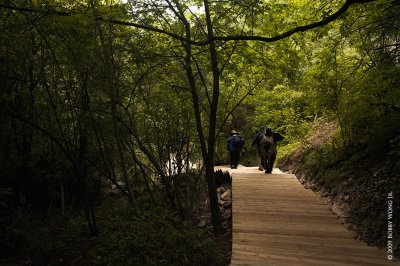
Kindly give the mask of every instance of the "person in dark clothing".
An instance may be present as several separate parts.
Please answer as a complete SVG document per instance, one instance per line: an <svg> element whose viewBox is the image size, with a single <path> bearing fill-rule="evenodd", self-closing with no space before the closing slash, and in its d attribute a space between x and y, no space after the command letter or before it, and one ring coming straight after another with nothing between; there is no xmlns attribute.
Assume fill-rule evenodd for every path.
<svg viewBox="0 0 400 266"><path fill-rule="evenodd" d="M266 132L266 128L267 128L266 126L262 126L260 129L255 135L252 142L252 146L256 146L260 143L259 142L263 135L264 136Z"/></svg>
<svg viewBox="0 0 400 266"><path fill-rule="evenodd" d="M229 150L230 156L230 161L231 169L236 169L239 163L240 158L240 154L244 146L245 142L243 138L239 133L234 130L232 130L229 137L227 139L227 149Z"/></svg>
<svg viewBox="0 0 400 266"><path fill-rule="evenodd" d="M252 146L254 146L258 145L260 140L264 135L267 136L272 136L273 138L274 143L277 144L275 143L284 139L284 138L280 133L276 132L275 132L270 128L267 126L262 126L258 132L256 134L253 139Z"/></svg>
<svg viewBox="0 0 400 266"><path fill-rule="evenodd" d="M264 170L263 165L262 167L261 157L259 153L259 145L260 141L262 138L266 133L266 126L262 126L258 132L255 135L252 142L252 146L256 149L256 158L259 168L260 171Z"/></svg>
<svg viewBox="0 0 400 266"><path fill-rule="evenodd" d="M272 129L267 126L262 126L258 132L255 135L253 139L252 146L255 147L256 151L256 159L259 166L259 170L264 170L264 168L262 165L261 158L259 152L259 148L260 140L261 140L263 136L272 136L274 144L277 144L275 143L284 139L284 138L281 134L273 131Z"/></svg>

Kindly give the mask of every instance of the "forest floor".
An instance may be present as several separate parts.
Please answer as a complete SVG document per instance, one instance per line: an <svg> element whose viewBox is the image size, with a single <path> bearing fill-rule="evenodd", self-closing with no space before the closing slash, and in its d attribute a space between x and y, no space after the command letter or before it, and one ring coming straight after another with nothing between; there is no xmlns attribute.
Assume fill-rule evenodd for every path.
<svg viewBox="0 0 400 266"><path fill-rule="evenodd" d="M339 154L333 155L336 159L325 163L322 157L332 156L328 154L338 152L330 145L333 135L338 126L336 122L326 122L317 128L307 139L303 145L296 149L293 153L279 161L279 168L283 171L295 174L304 187L311 189L320 196L348 229L353 232L355 238L364 241L369 245L386 249L388 235L387 231L388 227L387 216L388 209L387 205L389 193L399 194L399 171L393 171L394 166L399 164L394 164L390 154L383 154L379 159L366 157L363 150L351 155L344 156ZM394 256L400 257L399 243L400 239L397 235L394 240L397 244L394 250ZM399 226L399 215L394 215L393 224ZM400 214L400 206L394 206L394 213ZM307 163L313 159L316 163Z"/></svg>
<svg viewBox="0 0 400 266"><path fill-rule="evenodd" d="M218 246L221 253L220 256L225 258L226 265L230 265L232 250L232 202L231 183L229 174L220 172L216 172L217 186L217 190L220 213L221 218L225 233L221 236L217 237ZM213 230L209 208L210 208L209 203L208 193L206 188L204 188L201 193L196 206L194 214L192 216L192 221L197 227L202 228L207 231L211 238L213 235Z"/></svg>
<svg viewBox="0 0 400 266"><path fill-rule="evenodd" d="M223 189L218 188L221 204L221 214L226 233L219 237L214 237L210 220L206 188L201 190L203 196L199 197L197 212L193 217L200 217L195 221L183 221L176 216L167 213L161 208L151 205L139 217L123 198L110 198L103 201L101 205L97 206L97 217L100 230L97 237L88 237L87 227L84 217L77 212L67 220L62 220L56 217L35 217L26 212L22 212L17 216L10 216L2 219L0 225L6 229L0 231L3 241L0 241L0 265L212 265L229 265L231 254L231 218L230 211L231 201L229 193L229 184L225 184Z"/></svg>

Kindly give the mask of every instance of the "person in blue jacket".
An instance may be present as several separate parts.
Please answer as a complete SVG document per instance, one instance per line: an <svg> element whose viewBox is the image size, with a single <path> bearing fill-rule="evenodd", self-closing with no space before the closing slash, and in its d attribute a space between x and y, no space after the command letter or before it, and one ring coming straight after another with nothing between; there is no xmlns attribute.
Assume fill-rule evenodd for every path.
<svg viewBox="0 0 400 266"><path fill-rule="evenodd" d="M239 163L240 158L240 154L244 146L245 142L243 138L239 133L234 130L232 130L229 137L227 139L227 149L229 150L230 156L230 163L231 169L236 169Z"/></svg>

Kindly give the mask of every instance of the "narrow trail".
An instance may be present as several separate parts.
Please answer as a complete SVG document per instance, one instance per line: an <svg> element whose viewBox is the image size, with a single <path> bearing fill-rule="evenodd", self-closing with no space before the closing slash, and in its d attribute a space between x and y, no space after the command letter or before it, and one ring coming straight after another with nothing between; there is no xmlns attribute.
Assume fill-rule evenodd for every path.
<svg viewBox="0 0 400 266"><path fill-rule="evenodd" d="M341 224L339 220L318 197L315 193L303 187L297 179L295 175L282 173L279 169L275 169L271 174L266 174L255 167L247 167L239 166L238 170L225 167L216 167L216 170L228 171L232 177L232 209L233 227L232 256L231 265L360 265L364 266L391 265L399 265L399 262L389 261L385 251L372 247L354 239L352 234Z"/></svg>

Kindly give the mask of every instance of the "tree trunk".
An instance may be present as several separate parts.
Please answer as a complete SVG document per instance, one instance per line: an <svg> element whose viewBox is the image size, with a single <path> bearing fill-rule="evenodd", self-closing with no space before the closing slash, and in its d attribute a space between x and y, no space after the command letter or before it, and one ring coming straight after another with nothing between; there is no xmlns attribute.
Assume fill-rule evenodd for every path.
<svg viewBox="0 0 400 266"><path fill-rule="evenodd" d="M117 102L119 97L118 85L115 80L115 70L113 56L111 46L112 45L111 41L107 44L103 30L100 25L99 21L96 19L96 24L98 31L100 39L101 44L103 49L103 57L105 69L107 86L110 92L109 98L110 97L113 127L115 140L116 140L119 157L122 170L123 178L127 189L129 202L134 206L138 214L140 210L133 191L126 168L126 164L122 144L122 139L120 135L120 131L118 125L118 117ZM96 6L94 1L91 1L91 5L93 9L94 14L97 18Z"/></svg>
<svg viewBox="0 0 400 266"><path fill-rule="evenodd" d="M216 60L216 51L214 41L210 47L210 52L213 59L213 99L211 105L208 136L208 148L202 125L200 106L200 101L194 76L191 61L193 55L190 41L191 39L191 33L190 24L185 17L181 6L178 6L180 17L185 26L185 37L188 41L183 44L186 51L185 62L185 68L192 96L192 100L196 122L196 126L201 148L202 156L206 169L206 176L208 188L208 192L210 201L210 210L214 233L217 236L222 234L223 230L218 203L218 199L214 175L214 155L216 120L216 112L218 107L219 87L219 79L218 66ZM212 36L212 28L208 26L211 22L209 17L208 6L208 1L204 2L206 9L206 14L208 14L207 23L209 33L209 37Z"/></svg>
<svg viewBox="0 0 400 266"><path fill-rule="evenodd" d="M214 166L214 157L216 138L216 123L218 104L219 99L220 91L219 81L220 75L217 58L217 52L214 39L213 30L208 0L204 0L204 5L205 9L208 38L210 41L209 48L211 63L213 78L213 90L211 106L210 110L209 123L208 146L208 153L206 159L205 158L206 175L208 186L210 201L210 205L212 217L212 222L214 227L214 231L215 235L220 235L223 233L223 229L220 217L217 192L216 188Z"/></svg>

